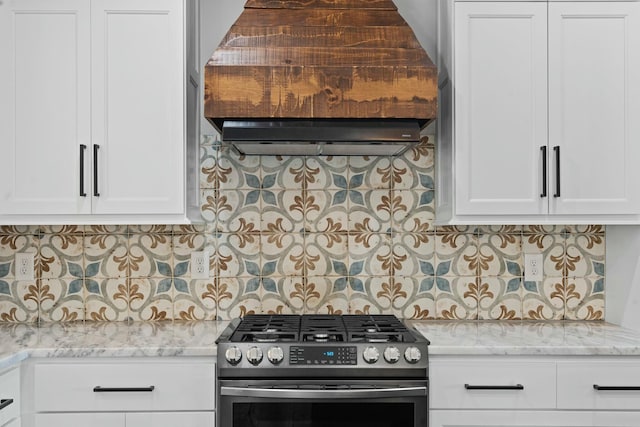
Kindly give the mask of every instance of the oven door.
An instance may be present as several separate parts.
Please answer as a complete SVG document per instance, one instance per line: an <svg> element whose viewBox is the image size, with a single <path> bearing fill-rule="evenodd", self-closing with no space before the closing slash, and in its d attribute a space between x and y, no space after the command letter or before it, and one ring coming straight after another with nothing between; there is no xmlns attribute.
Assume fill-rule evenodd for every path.
<svg viewBox="0 0 640 427"><path fill-rule="evenodd" d="M428 423L428 383L424 381L399 384L387 382L365 383L359 382L320 384L315 382L295 383L284 381L273 382L265 381L248 382L232 381L220 381L219 385L217 410L218 420L217 427L390 427L426 427Z"/></svg>

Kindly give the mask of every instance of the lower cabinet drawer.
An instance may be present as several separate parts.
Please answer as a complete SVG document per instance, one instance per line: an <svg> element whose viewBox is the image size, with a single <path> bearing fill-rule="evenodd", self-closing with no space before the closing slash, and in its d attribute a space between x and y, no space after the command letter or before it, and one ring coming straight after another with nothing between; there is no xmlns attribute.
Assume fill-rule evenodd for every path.
<svg viewBox="0 0 640 427"><path fill-rule="evenodd" d="M34 412L128 411L173 411L214 410L215 370L213 364L147 363L117 363L39 363L34 366Z"/></svg>
<svg viewBox="0 0 640 427"><path fill-rule="evenodd" d="M556 404L555 363L530 361L514 362L508 361L500 362L487 360L479 361L474 360L434 361L430 364L429 372L430 380L430 407L436 409L554 409Z"/></svg>
<svg viewBox="0 0 640 427"><path fill-rule="evenodd" d="M20 368L14 368L0 373L0 403L0 427L12 420L19 418L20 414Z"/></svg>
<svg viewBox="0 0 640 427"><path fill-rule="evenodd" d="M80 426L105 427L214 427L215 423L215 412L155 412L153 413L59 413L36 414L34 418L34 427L59 427Z"/></svg>
<svg viewBox="0 0 640 427"><path fill-rule="evenodd" d="M627 362L618 358L615 363L599 362L559 362L557 369L558 393L558 409L566 409L613 410L638 410L640 406L640 362Z"/></svg>

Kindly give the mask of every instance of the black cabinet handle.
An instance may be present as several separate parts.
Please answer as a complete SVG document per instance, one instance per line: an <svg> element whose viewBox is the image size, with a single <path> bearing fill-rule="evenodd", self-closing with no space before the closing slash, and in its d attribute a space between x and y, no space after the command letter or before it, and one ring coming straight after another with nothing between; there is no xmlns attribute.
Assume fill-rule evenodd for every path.
<svg viewBox="0 0 640 427"><path fill-rule="evenodd" d="M94 188L94 194L95 198L100 196L98 189L98 151L100 147L99 145L95 144L93 146L93 166Z"/></svg>
<svg viewBox="0 0 640 427"><path fill-rule="evenodd" d="M13 403L15 401L12 399L4 399L0 400L0 410L1 410L7 407Z"/></svg>
<svg viewBox="0 0 640 427"><path fill-rule="evenodd" d="M560 179L560 147L556 145L553 149L555 153L556 167L556 187L554 197L560 197L560 190L561 186Z"/></svg>
<svg viewBox="0 0 640 427"><path fill-rule="evenodd" d="M602 391L640 391L640 386L600 386L594 383L593 387L595 390Z"/></svg>
<svg viewBox="0 0 640 427"><path fill-rule="evenodd" d="M542 146L540 147L542 154L542 192L540 195L541 199L547 197L547 146Z"/></svg>
<svg viewBox="0 0 640 427"><path fill-rule="evenodd" d="M465 384L465 389L470 390L524 390L524 386L520 384L512 385L475 385Z"/></svg>
<svg viewBox="0 0 640 427"><path fill-rule="evenodd" d="M80 146L80 154L79 158L80 162L80 196L82 197L86 197L87 195L85 191L84 182L84 153L87 147L86 145L82 144Z"/></svg>
<svg viewBox="0 0 640 427"><path fill-rule="evenodd" d="M111 388L105 387L97 386L92 390L95 392L153 392L156 386L142 387L115 387Z"/></svg>

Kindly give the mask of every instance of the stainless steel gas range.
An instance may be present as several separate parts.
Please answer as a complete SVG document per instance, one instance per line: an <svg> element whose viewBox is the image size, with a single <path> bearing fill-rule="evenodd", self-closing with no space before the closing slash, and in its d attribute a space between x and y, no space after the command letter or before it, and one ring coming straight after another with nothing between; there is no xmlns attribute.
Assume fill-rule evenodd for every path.
<svg viewBox="0 0 640 427"><path fill-rule="evenodd" d="M217 374L217 427L341 427L345 426L389 427L426 427L428 423L428 340L392 315L248 315L243 318L234 320L218 339Z"/></svg>

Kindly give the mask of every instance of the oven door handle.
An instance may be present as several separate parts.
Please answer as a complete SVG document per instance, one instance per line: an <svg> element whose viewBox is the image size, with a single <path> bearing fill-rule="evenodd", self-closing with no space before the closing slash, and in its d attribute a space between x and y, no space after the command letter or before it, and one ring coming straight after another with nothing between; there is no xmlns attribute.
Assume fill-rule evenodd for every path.
<svg viewBox="0 0 640 427"><path fill-rule="evenodd" d="M427 387L379 388L381 389L348 389L344 390L340 389L310 389L264 388L235 387L222 386L220 394L226 396L232 396L262 398L291 399L326 399L349 398L374 398L397 397L416 397L427 396Z"/></svg>

